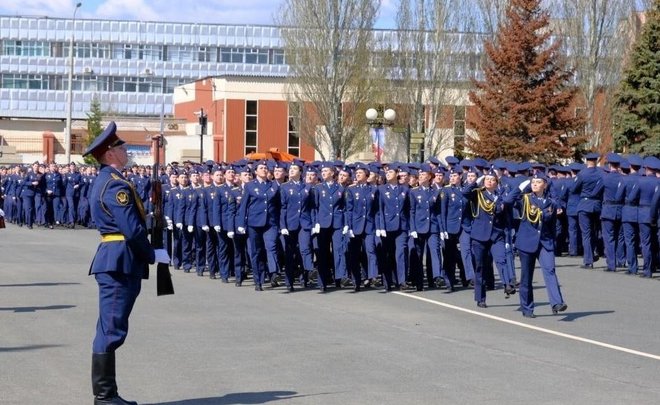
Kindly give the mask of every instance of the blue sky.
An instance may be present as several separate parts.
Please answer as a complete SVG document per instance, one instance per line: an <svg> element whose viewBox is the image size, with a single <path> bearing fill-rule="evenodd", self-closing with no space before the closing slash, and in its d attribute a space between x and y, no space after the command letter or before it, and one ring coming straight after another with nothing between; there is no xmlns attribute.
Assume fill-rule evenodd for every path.
<svg viewBox="0 0 660 405"><path fill-rule="evenodd" d="M120 19L127 20L197 22L235 24L273 24L273 15L276 14L282 2L281 0L205 0L201 1L179 0L82 0L82 7L78 10L77 17L100 19ZM73 16L76 0L0 0L0 15L44 16L69 18ZM396 0L381 0L381 17L377 26L383 28L394 26L394 10L396 6Z"/></svg>

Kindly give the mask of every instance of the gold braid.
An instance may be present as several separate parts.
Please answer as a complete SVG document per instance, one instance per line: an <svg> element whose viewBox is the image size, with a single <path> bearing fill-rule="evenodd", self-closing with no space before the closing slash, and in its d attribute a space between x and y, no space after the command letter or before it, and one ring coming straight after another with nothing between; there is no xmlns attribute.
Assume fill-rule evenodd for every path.
<svg viewBox="0 0 660 405"><path fill-rule="evenodd" d="M477 209L476 214L471 204L472 214L474 218L477 218L480 209L489 215L494 215L495 207L495 201L488 201L483 195L483 189L477 189Z"/></svg>
<svg viewBox="0 0 660 405"><path fill-rule="evenodd" d="M530 194L525 194L523 198L524 202L523 205L523 209L524 215L528 222L535 224L539 223L542 215L542 211L537 207L532 207L530 200Z"/></svg>

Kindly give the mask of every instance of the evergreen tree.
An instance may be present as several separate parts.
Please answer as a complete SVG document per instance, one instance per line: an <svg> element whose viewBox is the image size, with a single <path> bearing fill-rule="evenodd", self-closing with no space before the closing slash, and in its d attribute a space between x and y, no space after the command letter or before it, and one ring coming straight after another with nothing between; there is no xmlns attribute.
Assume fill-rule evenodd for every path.
<svg viewBox="0 0 660 405"><path fill-rule="evenodd" d="M614 136L617 149L647 155L660 155L660 0L655 0L653 7L648 13L647 20L639 39L631 55L629 65L625 73L616 98L614 109Z"/></svg>
<svg viewBox="0 0 660 405"><path fill-rule="evenodd" d="M469 97L476 107L476 114L468 122L476 129L478 136L466 137L466 151L489 159L502 158L517 160L536 160L542 162L552 162L561 158L568 158L574 155L577 147L584 143L587 138L582 134L575 134L584 125L584 119L575 117L573 105L576 89L568 84L572 76L559 54L560 42L549 43L553 33L548 29L549 13L540 7L541 0L511 0L506 12L506 17L499 27L494 40L485 42L487 59L484 69L485 81L474 81L477 90L470 92Z"/></svg>
<svg viewBox="0 0 660 405"><path fill-rule="evenodd" d="M88 120L87 123L88 135L85 144L85 149L103 132L103 128L101 122L103 118L101 108L101 103L96 95L92 100L90 104L90 112L87 113ZM85 164L96 164L97 162L93 156L89 155L84 158Z"/></svg>

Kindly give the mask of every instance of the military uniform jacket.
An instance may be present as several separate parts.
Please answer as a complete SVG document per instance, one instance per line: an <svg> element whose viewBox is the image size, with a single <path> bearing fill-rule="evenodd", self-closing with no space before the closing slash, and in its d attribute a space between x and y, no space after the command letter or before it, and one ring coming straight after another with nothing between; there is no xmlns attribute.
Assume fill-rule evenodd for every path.
<svg viewBox="0 0 660 405"><path fill-rule="evenodd" d="M345 223L352 230L355 235L369 234L373 234L376 229L376 221L378 210L378 190L376 186L365 184L353 184L346 189L346 208Z"/></svg>
<svg viewBox="0 0 660 405"><path fill-rule="evenodd" d="M466 185L462 190L463 195L470 201L470 208L473 219L472 226L470 234L472 239L484 242L489 240L494 241L501 237L504 238L504 229L507 221L504 200L497 190L493 193L488 192L484 187L478 187L477 182Z"/></svg>
<svg viewBox="0 0 660 405"><path fill-rule="evenodd" d="M280 220L279 216L280 214L281 205L278 182L272 181L260 181L256 179L245 184L240 205L236 219L236 226L244 228L247 226L254 227L261 227L265 226L278 227Z"/></svg>
<svg viewBox="0 0 660 405"><path fill-rule="evenodd" d="M192 187L187 195L186 202L186 225L191 225L199 227L208 225L207 218L206 202L205 193L206 195L205 189L201 186L196 187Z"/></svg>
<svg viewBox="0 0 660 405"><path fill-rule="evenodd" d="M582 169L575 178L575 186L573 192L579 194L580 199L577 208L577 212L597 213L601 211L602 205L603 183L603 177L601 169L595 167Z"/></svg>
<svg viewBox="0 0 660 405"><path fill-rule="evenodd" d="M406 186L385 184L378 187L379 207L378 218L378 227L387 231L409 231L409 213L410 215L409 188Z"/></svg>
<svg viewBox="0 0 660 405"><path fill-rule="evenodd" d="M193 189L189 186L184 187L179 187L175 194L176 202L174 205L174 214L173 223L180 223L185 226L194 224L188 216L188 207L193 204L195 196Z"/></svg>
<svg viewBox="0 0 660 405"><path fill-rule="evenodd" d="M460 188L456 186L448 185L440 190L441 210L441 217L444 230L450 234L459 234L463 226L464 216L468 227L467 232L469 232L471 225L471 221L467 218L469 213L467 205L467 200L464 198Z"/></svg>
<svg viewBox="0 0 660 405"><path fill-rule="evenodd" d="M149 177L140 175L135 175L132 179L135 185L138 194L144 203L149 199L149 195L151 188L151 180Z"/></svg>
<svg viewBox="0 0 660 405"><path fill-rule="evenodd" d="M79 197L80 193L79 189L80 185L82 179L80 173L76 172L67 174L64 180L65 184L65 197L72 197L76 198Z"/></svg>
<svg viewBox="0 0 660 405"><path fill-rule="evenodd" d="M522 193L517 187L504 197L506 204L514 204L518 206L522 214L521 219L516 238L515 245L518 250L528 253L535 253L541 246L549 251L554 251L557 209L562 208L562 203L557 199L552 197L549 192L547 196L539 197L533 193Z"/></svg>
<svg viewBox="0 0 660 405"><path fill-rule="evenodd" d="M62 175L58 172L51 173L46 173L46 190L51 192L52 196L62 196Z"/></svg>
<svg viewBox="0 0 660 405"><path fill-rule="evenodd" d="M609 220L621 220L622 216L622 209L625 197L625 184L622 175L615 172L614 172L603 175L603 201L601 213L601 218Z"/></svg>
<svg viewBox="0 0 660 405"><path fill-rule="evenodd" d="M345 219L344 216L345 207L344 188L336 182L330 183L324 182L317 185L314 192L316 211L316 222L319 223L321 228L326 229L326 228L339 229L343 228Z"/></svg>
<svg viewBox="0 0 660 405"><path fill-rule="evenodd" d="M652 207L655 194L660 191L660 182L657 177L649 176L640 176L638 186L633 193L638 195L638 223L642 224L652 224L657 216L656 207ZM635 198L635 194L631 197Z"/></svg>
<svg viewBox="0 0 660 405"><path fill-rule="evenodd" d="M212 207L214 218L213 226L219 225L226 232L235 232L236 200L236 192L241 190L240 188L226 183L217 187L218 193L218 197L215 201L216 206Z"/></svg>
<svg viewBox="0 0 660 405"><path fill-rule="evenodd" d="M42 183L44 180L42 175L38 173L30 172L25 178L23 197L34 197L38 193ZM34 186L33 182L37 182L38 184Z"/></svg>
<svg viewBox="0 0 660 405"><path fill-rule="evenodd" d="M314 204L314 194L311 187L301 182L289 181L281 185L280 190L281 208L279 229L284 229L296 231L302 228L307 229L311 229L314 224L313 220Z"/></svg>
<svg viewBox="0 0 660 405"><path fill-rule="evenodd" d="M421 186L411 189L409 193L410 209L410 219L409 224L410 230L422 234L444 232L444 227L441 220L441 208L440 193L438 189L431 187L425 187Z"/></svg>
<svg viewBox="0 0 660 405"><path fill-rule="evenodd" d="M639 199L638 188L639 187L638 182L640 177L639 173L636 172L622 177L625 186L624 197L624 204L622 208L622 222L633 223L638 223L638 203Z"/></svg>
<svg viewBox="0 0 660 405"><path fill-rule="evenodd" d="M123 234L124 240L102 242L98 248L90 268L90 274L109 272L120 272L133 275L144 275L148 265L155 262L154 251L149 242L145 222L145 216L141 201L137 195L131 183L124 179L120 172L110 166L102 165L97 180L94 184L90 198L91 215L101 235L116 234Z"/></svg>

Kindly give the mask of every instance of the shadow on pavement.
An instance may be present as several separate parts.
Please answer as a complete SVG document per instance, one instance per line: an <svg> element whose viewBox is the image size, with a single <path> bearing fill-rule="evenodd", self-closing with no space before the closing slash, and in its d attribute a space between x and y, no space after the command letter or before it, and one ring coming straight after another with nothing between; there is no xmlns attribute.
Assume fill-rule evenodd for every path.
<svg viewBox="0 0 660 405"><path fill-rule="evenodd" d="M299 395L294 391L265 391L263 392L252 392L230 393L223 396L191 399L180 400L176 401L155 403L145 405L228 405L251 404L263 404L268 402L313 396L326 395L330 393L325 393L305 395Z"/></svg>
<svg viewBox="0 0 660 405"><path fill-rule="evenodd" d="M568 312L556 315L554 314L541 315L537 315L537 317L561 317L560 321L571 322L577 319L584 317L595 315L601 315L610 314L616 312L613 310L606 310L604 311L596 311L574 312Z"/></svg>
<svg viewBox="0 0 660 405"><path fill-rule="evenodd" d="M37 283L15 284L0 284L0 287L40 287L45 286L45 287L49 286L70 285L79 285L82 283L74 282L39 282L41 283Z"/></svg>
<svg viewBox="0 0 660 405"><path fill-rule="evenodd" d="M48 310L53 310L68 309L76 307L75 305L52 305L48 306L39 306L17 307L0 307L0 311L12 311L17 313L26 312L32 312Z"/></svg>
<svg viewBox="0 0 660 405"><path fill-rule="evenodd" d="M43 349L59 347L61 347L64 345L49 344L45 345L31 345L12 347L0 347L0 353L26 351Z"/></svg>

